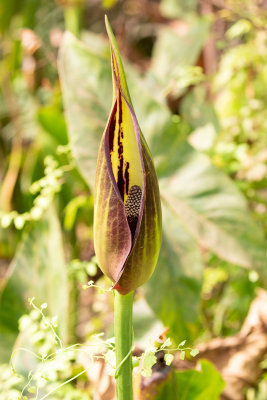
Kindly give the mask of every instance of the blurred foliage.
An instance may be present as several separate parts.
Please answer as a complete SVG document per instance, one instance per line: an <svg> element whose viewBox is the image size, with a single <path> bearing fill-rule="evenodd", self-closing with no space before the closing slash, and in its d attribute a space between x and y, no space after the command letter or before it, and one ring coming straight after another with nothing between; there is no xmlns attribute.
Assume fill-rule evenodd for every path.
<svg viewBox="0 0 267 400"><path fill-rule="evenodd" d="M157 400L181 398L181 399L194 400L210 399L219 400L224 386L224 383L220 375L211 363L206 360L202 360L200 363L200 371L190 370L182 372L175 372L173 377L164 385L156 399Z"/></svg>
<svg viewBox="0 0 267 400"><path fill-rule="evenodd" d="M17 335L18 331L17 322L21 315L26 312L25 301L25 295L35 296L40 301L48 303L51 315L57 315L59 322L59 329L60 335L65 341L67 336L68 298L68 291L67 272L64 258L61 234L59 224L56 216L53 212L49 210L45 218L38 222L33 222L23 238L7 272L9 275L2 288L0 304L0 317L1 337L0 341L3 348L0 358L2 362L7 362L10 357L10 351ZM60 297L60 301L55 300Z"/></svg>
<svg viewBox="0 0 267 400"><path fill-rule="evenodd" d="M14 375L7 364L13 350L22 344L30 350L43 352L49 342L53 348L50 332L34 311L29 311L28 298L35 297L38 304L47 302L48 319L59 318L55 330L65 345L88 341L92 333L105 332L106 337L111 334L112 308L108 293L102 295L94 288L82 290L88 281L108 287L97 266L92 241L94 175L98 145L110 110L112 87L108 45L104 32L104 15L107 9L123 54L133 102L141 128L148 142L156 165L162 196L164 233L161 253L156 271L146 286L138 291L135 307L136 340L145 350L166 325L175 344L186 338L190 343L206 341L214 337L231 335L239 332L258 287L266 287L267 189L267 100L265 86L267 75L267 7L251 0L236 0L204 2L179 0L143 1L108 1L0 0L0 179L0 361L0 400L17 399L23 389L25 376L39 372L39 362L16 356L17 365L28 365L21 376ZM159 398L172 399L176 389L192 393L191 399L217 398L224 387L220 376L211 363L200 361L200 371L175 372L163 388ZM46 391L62 384L83 371L75 353L64 354L54 366L49 364L50 374L46 382ZM54 392L52 399L89 399L94 390L85 375L81 375ZM266 398L266 378L264 374L257 388L249 388L246 400L262 400ZM34 398L34 388L29 388L25 398Z"/></svg>

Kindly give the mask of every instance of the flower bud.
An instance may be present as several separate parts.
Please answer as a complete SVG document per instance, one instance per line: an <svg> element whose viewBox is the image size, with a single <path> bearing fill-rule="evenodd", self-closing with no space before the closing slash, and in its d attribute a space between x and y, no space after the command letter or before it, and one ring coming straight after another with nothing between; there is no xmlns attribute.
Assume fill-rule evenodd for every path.
<svg viewBox="0 0 267 400"><path fill-rule="evenodd" d="M154 271L157 262L161 241L161 208L158 181L149 149L141 132L133 109L122 64L114 35L106 17L106 26L110 42L113 83L113 103L109 118L101 141L98 155L95 186L94 229L94 242L96 255L101 269L114 283L114 288L122 294L126 294L134 290L148 280Z"/></svg>

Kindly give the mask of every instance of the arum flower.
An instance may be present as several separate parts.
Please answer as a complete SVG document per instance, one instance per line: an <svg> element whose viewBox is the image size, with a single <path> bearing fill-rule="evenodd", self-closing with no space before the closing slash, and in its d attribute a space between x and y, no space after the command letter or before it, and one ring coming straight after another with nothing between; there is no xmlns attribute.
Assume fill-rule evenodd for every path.
<svg viewBox="0 0 267 400"><path fill-rule="evenodd" d="M152 274L157 262L161 241L161 209L158 182L150 152L139 127L130 97L124 71L114 35L106 17L106 26L110 42L113 83L113 103L107 124L101 141L98 155L95 188L94 237L95 251L101 270L114 282L114 287L119 293L124 295L132 291L147 281Z"/></svg>

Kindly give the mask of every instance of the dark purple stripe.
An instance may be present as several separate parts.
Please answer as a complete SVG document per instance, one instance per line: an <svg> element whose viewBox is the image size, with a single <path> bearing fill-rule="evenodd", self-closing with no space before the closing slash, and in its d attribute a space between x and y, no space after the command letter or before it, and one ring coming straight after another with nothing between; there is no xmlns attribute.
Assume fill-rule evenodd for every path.
<svg viewBox="0 0 267 400"><path fill-rule="evenodd" d="M123 138L123 133L122 118L122 99L120 91L119 92L119 131L121 135L121 138Z"/></svg>
<svg viewBox="0 0 267 400"><path fill-rule="evenodd" d="M129 162L127 162L126 165L124 176L124 178L126 186L126 193L128 196L129 188Z"/></svg>
<svg viewBox="0 0 267 400"><path fill-rule="evenodd" d="M110 132L111 118L109 118L108 124L105 132L104 143L104 147L106 163L108 170L109 176L112 182L113 187L115 191L117 194L118 198L121 203L124 203L117 185L116 181L112 168L110 153L109 148L109 136ZM112 113L111 113L113 116L113 110L114 110L116 106L116 101L113 105ZM117 98L117 92L115 97Z"/></svg>
<svg viewBox="0 0 267 400"><path fill-rule="evenodd" d="M117 104L117 102L116 102L113 109L110 119L109 136L109 151L110 153L113 151L114 147L114 139L116 123Z"/></svg>
<svg viewBox="0 0 267 400"><path fill-rule="evenodd" d="M122 139L123 135L122 128L122 103L121 94L119 91L119 97L118 95L119 101L119 118L118 125L119 123L118 142L118 154L119 162L117 180L117 184L123 200L124 198L124 187L125 185L123 171L123 166L124 162L123 155L123 144Z"/></svg>

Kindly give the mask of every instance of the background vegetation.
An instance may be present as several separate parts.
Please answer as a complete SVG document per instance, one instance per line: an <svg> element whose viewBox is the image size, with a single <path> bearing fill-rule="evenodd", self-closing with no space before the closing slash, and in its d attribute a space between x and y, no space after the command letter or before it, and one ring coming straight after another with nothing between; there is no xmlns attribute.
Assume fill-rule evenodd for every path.
<svg viewBox="0 0 267 400"><path fill-rule="evenodd" d="M92 282L106 290L110 284L102 277L94 255L92 236L93 212L93 189L97 149L111 106L112 87L108 44L104 26L104 13L108 15L117 37L124 60L133 102L140 125L152 152L159 178L163 209L163 244L157 268L151 280L136 293L134 306L136 357L144 353L136 378L136 398L198 399L267 400L266 364L266 313L259 311L266 302L265 292L267 279L266 245L267 229L267 91L267 5L265 1L246 0L210 1L186 0L101 0L0 0L0 77L1 81L0 104L0 207L0 400L22 399L114 399L114 385L102 362L104 357L112 372L113 353L112 330L112 294L92 286ZM184 348L184 339L192 347L199 347L198 368L187 350L178 351L171 366L165 366L162 355L165 349ZM230 363L236 376L235 394L228 377ZM249 363L249 369L232 359L234 353ZM257 334L246 347L246 338L253 332ZM250 309L254 320L245 319ZM243 344L229 345L240 338ZM228 354L228 362L223 361L222 353Z"/></svg>

